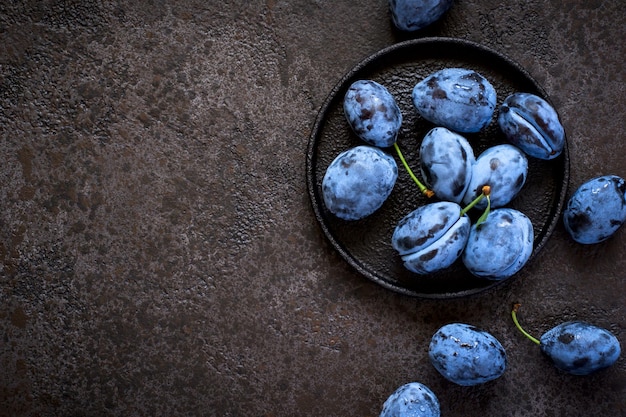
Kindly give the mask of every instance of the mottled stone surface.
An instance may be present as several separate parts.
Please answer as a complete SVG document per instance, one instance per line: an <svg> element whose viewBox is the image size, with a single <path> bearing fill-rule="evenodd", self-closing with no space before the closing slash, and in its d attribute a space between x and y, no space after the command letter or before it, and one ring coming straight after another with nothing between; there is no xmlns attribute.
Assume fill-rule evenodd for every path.
<svg viewBox="0 0 626 417"><path fill-rule="evenodd" d="M410 36L392 30L386 1L169 1L22 0L0 3L0 409L0 416L377 416L386 397L405 382L420 381L437 394L444 416L505 416L626 415L626 357L609 369L590 377L573 377L555 371L534 345L513 328L508 311L513 301L524 302L519 318L536 336L564 320L581 319L609 329L626 345L626 229L598 246L586 247L573 243L560 225L543 251L512 281L484 294L458 300L420 300L394 294L356 274L327 243L311 210L305 182L305 155L312 124L328 93L344 73L369 54ZM559 111L569 138L572 188L599 174L626 175L626 148L624 144L626 11L621 0L580 0L507 2L458 0L442 20L414 36L452 36L483 43L517 60L544 86ZM452 321L468 322L493 333L508 351L509 370L497 381L468 389L446 382L427 361L427 343L439 326Z"/></svg>

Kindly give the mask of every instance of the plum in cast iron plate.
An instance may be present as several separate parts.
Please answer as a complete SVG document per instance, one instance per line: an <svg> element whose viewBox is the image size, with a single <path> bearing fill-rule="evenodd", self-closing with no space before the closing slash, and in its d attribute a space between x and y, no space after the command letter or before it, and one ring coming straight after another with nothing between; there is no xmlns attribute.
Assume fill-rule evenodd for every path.
<svg viewBox="0 0 626 417"><path fill-rule="evenodd" d="M497 91L497 110L509 93L522 91L535 94L550 102L545 91L520 65L503 55L477 43L453 38L423 38L401 42L381 50L362 61L344 76L330 93L319 112L309 139L306 164L307 185L314 213L325 236L342 258L362 275L386 288L406 295L427 298L453 298L479 293L504 281L491 281L475 277L458 261L446 270L427 276L417 275L405 269L399 256L391 246L391 236L398 221L412 210L428 202L405 171L401 169L395 187L388 199L379 210L367 218L352 222L339 219L325 208L321 194L321 182L327 166L340 152L363 143L351 130L344 116L342 106L344 95L351 84L358 79L372 79L384 85L395 98L403 113L404 120L398 136L398 143L412 169L417 172L419 165L419 148L422 138L434 125L419 117L413 107L411 93L414 85L433 72L446 67L462 67L475 70L487 78ZM548 161L529 157L529 172L526 184L520 193L508 206L521 211L531 219L535 234L532 258L542 249L558 223L566 195L569 177L569 156L567 142L560 157ZM508 142L498 125L496 111L491 123L477 134L463 134L468 139L477 155L490 146ZM393 148L386 148L387 153L394 154Z"/></svg>

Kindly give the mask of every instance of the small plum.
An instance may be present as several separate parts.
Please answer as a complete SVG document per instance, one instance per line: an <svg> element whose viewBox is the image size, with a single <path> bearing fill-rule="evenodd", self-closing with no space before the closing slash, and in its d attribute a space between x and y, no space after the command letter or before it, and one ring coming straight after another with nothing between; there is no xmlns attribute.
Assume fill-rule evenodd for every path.
<svg viewBox="0 0 626 417"><path fill-rule="evenodd" d="M429 387L419 382L411 382L401 386L388 397L383 406L380 417L440 417L440 405L436 396Z"/></svg>
<svg viewBox="0 0 626 417"><path fill-rule="evenodd" d="M385 148L393 145L396 141L397 135L402 123L402 113L391 93L382 85L372 80L358 80L351 84L345 95L343 106L345 116L350 126L357 136L370 145Z"/></svg>
<svg viewBox="0 0 626 417"><path fill-rule="evenodd" d="M556 111L546 100L534 94L519 92L510 95L505 99L499 111L498 124L509 141L530 156L546 160L554 159L562 153L565 145L565 133Z"/></svg>
<svg viewBox="0 0 626 417"><path fill-rule="evenodd" d="M435 124L460 133L474 133L479 131L489 124L493 116L496 105L496 90L486 78L474 70L463 68L444 68L429 75L414 86L412 93L412 99L417 113L425 119Z"/></svg>
<svg viewBox="0 0 626 417"><path fill-rule="evenodd" d="M393 158L378 148L365 145L361 145L342 152L329 165L322 180L322 194L324 202L329 211L338 217L345 220L358 220L370 215L380 208L392 192L398 175L397 164Z"/></svg>
<svg viewBox="0 0 626 417"><path fill-rule="evenodd" d="M511 208L499 208L491 211L483 222L472 226L467 243L462 256L462 260L467 269L475 276L492 280L502 280L515 274L526 264L532 254L534 237L533 227L529 218L521 212Z"/></svg>
<svg viewBox="0 0 626 417"><path fill-rule="evenodd" d="M588 180L579 187L570 198L563 212L563 221L568 234L577 242L583 244L595 244L609 239L622 225L626 220L626 181L621 177L614 175L605 175Z"/></svg>
<svg viewBox="0 0 626 417"><path fill-rule="evenodd" d="M499 341L491 334L472 325L461 323L450 323L440 328L433 336L430 343L428 352L430 361L437 371L446 379L461 386L473 386L485 383L498 378L506 371L507 359L505 350Z"/></svg>
<svg viewBox="0 0 626 417"><path fill-rule="evenodd" d="M419 207L400 220L397 225L392 236L392 246L400 255L407 269L418 274L426 274L435 272L449 267L461 256L468 240L471 222L466 213L483 198L489 199L490 187L484 187L483 191L479 197L463 209L456 203L447 201L439 201ZM489 207L477 222L482 222L489 212Z"/></svg>
<svg viewBox="0 0 626 417"><path fill-rule="evenodd" d="M491 204L493 208L502 207L514 199L524 186L528 175L528 161L524 154L515 146L508 144L500 144L488 148L478 156L473 166L470 182L463 200L466 205L479 195L483 186L488 184L491 188ZM480 209L484 208L485 203L481 202L476 207Z"/></svg>
<svg viewBox="0 0 626 417"><path fill-rule="evenodd" d="M462 136L443 127L435 127L426 134L422 141L420 148L420 165L422 176L427 184L439 199L454 202L461 203L470 184L475 157L470 143Z"/></svg>
<svg viewBox="0 0 626 417"><path fill-rule="evenodd" d="M419 30L428 26L441 18L444 13L452 6L454 0L389 0L389 6L393 23L399 29L403 31L411 32Z"/></svg>
<svg viewBox="0 0 626 417"><path fill-rule="evenodd" d="M416 209L399 221L392 236L392 246L400 255L406 268L415 273L422 274L428 274L449 267L462 253L469 235L470 225L469 217L463 214L460 206L452 202L440 201L421 206Z"/></svg>
<svg viewBox="0 0 626 417"><path fill-rule="evenodd" d="M511 314L516 327L528 338L540 346L541 351L551 360L555 367L569 374L582 376L591 374L611 366L617 361L621 353L620 343L616 336L606 329L581 321L570 321L562 323L545 332L539 340L530 335L521 327L517 318L517 314L520 304L515 304Z"/></svg>

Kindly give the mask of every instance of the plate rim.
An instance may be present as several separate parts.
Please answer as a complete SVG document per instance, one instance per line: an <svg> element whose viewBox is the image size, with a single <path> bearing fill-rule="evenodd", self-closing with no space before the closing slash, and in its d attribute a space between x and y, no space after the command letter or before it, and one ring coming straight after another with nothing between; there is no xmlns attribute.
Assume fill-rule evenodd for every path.
<svg viewBox="0 0 626 417"><path fill-rule="evenodd" d="M429 299L449 299L465 297L482 293L511 280L507 279L495 281L487 281L485 286L455 292L443 293L426 293L415 291L382 278L363 266L359 260L347 250L344 244L335 237L324 220L324 216L317 203L322 198L319 194L314 171L316 159L317 139L331 105L338 99L337 95L345 87L346 83L371 64L387 55L399 50L432 44L452 44L458 47L465 47L477 49L486 54L496 57L502 62L514 68L528 79L547 102L553 105L546 91L528 71L517 62L504 54L477 42L465 39L452 37L424 37L399 42L389 45L369 55L362 59L342 76L326 96L317 114L308 139L305 168L308 195L316 220L326 239L346 263L362 276L388 290L411 297ZM541 251L552 235L560 220L569 188L570 164L568 140L566 135L564 148L562 152L563 166L563 176L560 193L553 208L554 216L545 229L541 240L535 243L531 259L535 257Z"/></svg>

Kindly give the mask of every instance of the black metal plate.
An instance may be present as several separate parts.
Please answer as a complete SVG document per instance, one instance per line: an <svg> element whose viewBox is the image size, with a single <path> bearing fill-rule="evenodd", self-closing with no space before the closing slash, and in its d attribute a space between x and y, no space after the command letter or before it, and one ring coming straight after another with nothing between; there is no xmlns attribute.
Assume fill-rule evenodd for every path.
<svg viewBox="0 0 626 417"><path fill-rule="evenodd" d="M342 106L345 93L351 84L358 79L372 79L384 85L395 98L403 113L403 125L398 137L398 143L407 161L415 172L419 172L419 146L424 135L435 126L416 115L410 95L414 85L434 71L447 67L463 67L478 71L492 83L498 94L496 113L489 126L479 133L463 135L472 143L476 157L489 146L507 142L496 122L497 110L506 96L517 91L533 93L551 102L543 89L521 66L499 53L479 44L455 38L422 38L399 43L384 49L367 58L345 75L331 92L320 110L309 140L306 169L308 190L315 215L324 233L332 245L345 260L361 274L386 288L406 295L428 298L452 298L478 293L500 283L474 277L459 261L446 270L427 276L416 275L405 269L400 258L391 246L391 236L398 221L408 213L429 200L421 194L404 169L392 148L386 149L398 162L399 176L391 196L377 212L366 218L352 223L339 219L327 210L321 196L321 182L328 164L342 151L364 143L354 135L345 119ZM529 172L526 184L516 199L508 205L525 213L533 223L535 234L533 258L543 247L557 224L566 195L569 176L569 158L567 144L562 155L550 162L529 157Z"/></svg>

